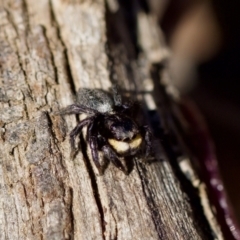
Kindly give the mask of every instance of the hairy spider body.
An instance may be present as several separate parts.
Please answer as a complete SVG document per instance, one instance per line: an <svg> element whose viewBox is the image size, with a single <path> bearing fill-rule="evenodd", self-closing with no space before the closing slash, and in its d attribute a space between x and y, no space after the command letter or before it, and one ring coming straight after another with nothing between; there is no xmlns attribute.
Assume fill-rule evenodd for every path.
<svg viewBox="0 0 240 240"><path fill-rule="evenodd" d="M59 113L64 114L86 114L86 118L79 122L77 126L70 132L70 142L72 150L72 155L75 155L76 150L75 145L75 139L82 131L83 127L87 126L86 140L90 147L92 158L101 175L103 172L103 168L105 164L100 164L99 151L103 152L104 157L113 163L118 168L128 174L129 170L123 165L122 160L130 156L134 156L140 152L144 142L145 144L145 152L148 156L151 146L150 136L151 134L147 127L139 126L131 117L126 114L127 105L122 104L122 99L114 87L113 92L113 96L109 94L109 93L99 89L89 89L83 88L78 91L77 96L76 104L73 104L64 109Z"/></svg>

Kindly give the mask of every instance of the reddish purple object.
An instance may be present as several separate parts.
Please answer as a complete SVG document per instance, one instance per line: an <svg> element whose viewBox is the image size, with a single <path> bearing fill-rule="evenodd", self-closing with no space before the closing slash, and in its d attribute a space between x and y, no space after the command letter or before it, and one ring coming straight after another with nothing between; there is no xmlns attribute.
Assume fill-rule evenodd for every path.
<svg viewBox="0 0 240 240"><path fill-rule="evenodd" d="M240 230L228 200L220 174L212 140L205 124L195 105L190 101L188 99L184 99L180 105L180 109L188 124L190 129L187 133L188 144L196 156L198 160L203 173L203 177L208 189L208 192L211 203L216 207L216 215L221 228L224 235L225 239L230 240L240 240Z"/></svg>

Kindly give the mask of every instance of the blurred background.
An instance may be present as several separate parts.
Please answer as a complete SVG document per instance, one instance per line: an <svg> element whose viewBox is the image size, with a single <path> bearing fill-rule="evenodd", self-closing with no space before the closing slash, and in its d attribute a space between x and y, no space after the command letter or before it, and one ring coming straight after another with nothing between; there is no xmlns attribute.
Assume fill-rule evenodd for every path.
<svg viewBox="0 0 240 240"><path fill-rule="evenodd" d="M223 0L197 0L161 1L149 0L152 9L159 18L159 23L166 37L167 42L172 52L172 59L169 65L174 85L180 90L183 95L187 95L191 97L199 107L206 121L215 144L217 157L223 180L228 194L239 222L240 222L240 83L240 61L239 57L240 53L240 0L234 0L229 1Z"/></svg>

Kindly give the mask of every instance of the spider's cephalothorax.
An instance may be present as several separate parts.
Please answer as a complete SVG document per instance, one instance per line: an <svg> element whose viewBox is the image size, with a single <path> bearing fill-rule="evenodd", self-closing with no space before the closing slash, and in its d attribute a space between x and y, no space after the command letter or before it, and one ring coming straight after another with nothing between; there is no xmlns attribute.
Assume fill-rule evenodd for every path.
<svg viewBox="0 0 240 240"><path fill-rule="evenodd" d="M148 156L151 147L150 132L146 126L139 126L131 117L127 115L126 111L129 107L123 104L121 97L117 92L115 88L113 90L113 96L103 90L97 89L89 89L83 88L78 91L76 104L71 105L61 111L61 114L86 114L87 116L84 120L80 121L76 127L70 132L70 141L73 152L75 152L75 137L80 134L84 126L87 126L86 140L91 150L92 158L101 175L103 172L103 166L99 158L99 150L103 153L104 157L113 163L114 165L127 174L129 171L122 162L122 160L130 156L135 156L144 145L145 147L145 152Z"/></svg>

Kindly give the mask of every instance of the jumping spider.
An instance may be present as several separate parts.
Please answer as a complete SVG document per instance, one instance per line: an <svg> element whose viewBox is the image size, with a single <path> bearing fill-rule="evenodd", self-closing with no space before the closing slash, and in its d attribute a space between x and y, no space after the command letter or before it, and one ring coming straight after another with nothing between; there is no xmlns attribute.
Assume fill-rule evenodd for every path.
<svg viewBox="0 0 240 240"><path fill-rule="evenodd" d="M87 126L86 142L90 147L92 158L101 175L103 174L104 166L101 164L99 156L99 151L102 151L104 157L110 161L127 175L130 171L122 164L121 159L127 160L126 158L130 156L136 156L144 147L145 155L149 155L151 144L150 138L151 134L147 126L139 126L127 113L130 107L127 105L122 103L122 99L115 86L113 89L113 95L109 94L109 93L99 89L89 89L83 88L78 90L76 103L71 105L60 111L61 114L84 114L88 116L85 119L80 121L70 134L70 142L72 150L72 153L76 153L75 142L75 138L81 133L84 126Z"/></svg>

